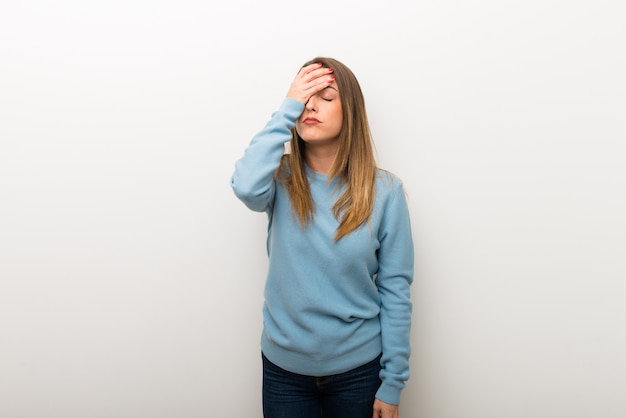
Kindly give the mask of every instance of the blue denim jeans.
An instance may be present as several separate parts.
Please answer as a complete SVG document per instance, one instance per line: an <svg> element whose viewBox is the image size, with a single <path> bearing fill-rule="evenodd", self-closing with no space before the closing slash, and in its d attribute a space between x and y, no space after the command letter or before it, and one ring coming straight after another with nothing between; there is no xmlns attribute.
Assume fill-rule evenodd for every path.
<svg viewBox="0 0 626 418"><path fill-rule="evenodd" d="M265 418L372 418L375 395L381 383L379 373L381 369L380 362L380 356L366 364L344 373L322 377L309 376L292 373L281 368L272 363L263 354L263 412Z"/></svg>

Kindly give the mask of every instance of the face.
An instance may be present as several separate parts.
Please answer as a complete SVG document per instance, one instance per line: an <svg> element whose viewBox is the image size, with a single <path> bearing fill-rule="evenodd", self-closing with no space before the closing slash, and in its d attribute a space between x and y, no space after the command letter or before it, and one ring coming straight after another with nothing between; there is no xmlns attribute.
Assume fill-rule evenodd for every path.
<svg viewBox="0 0 626 418"><path fill-rule="evenodd" d="M323 90L312 96L307 103L303 112L296 123L296 129L300 137L308 144L333 144L337 142L342 125L342 106L336 82L334 80L333 83Z"/></svg>

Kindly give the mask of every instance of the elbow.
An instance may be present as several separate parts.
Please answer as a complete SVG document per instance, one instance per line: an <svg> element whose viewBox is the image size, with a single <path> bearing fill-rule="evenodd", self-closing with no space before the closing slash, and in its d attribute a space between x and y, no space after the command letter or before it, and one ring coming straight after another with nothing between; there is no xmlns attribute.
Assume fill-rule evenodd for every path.
<svg viewBox="0 0 626 418"><path fill-rule="evenodd" d="M251 200L255 200L255 198L258 198L258 190L251 184L247 184L244 182L238 181L234 176L231 180L231 187L236 197L241 200L245 202Z"/></svg>
<svg viewBox="0 0 626 418"><path fill-rule="evenodd" d="M236 197L246 205L250 210L261 212L265 210L268 204L269 200L270 191L264 191L260 192L258 187L253 187L253 185L242 183L233 178L231 181L231 187Z"/></svg>

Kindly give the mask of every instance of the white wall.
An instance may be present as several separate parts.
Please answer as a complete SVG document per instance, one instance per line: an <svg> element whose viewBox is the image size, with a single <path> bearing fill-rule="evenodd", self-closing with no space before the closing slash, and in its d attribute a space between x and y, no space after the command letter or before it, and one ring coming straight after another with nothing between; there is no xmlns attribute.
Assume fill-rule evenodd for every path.
<svg viewBox="0 0 626 418"><path fill-rule="evenodd" d="M232 194L228 183L236 159L279 104L300 64L318 54L336 57L356 71L365 92L381 165L403 178L410 198L417 257L412 367L412 377L403 395L402 416L421 418L614 418L626 416L626 287L625 50L624 7L620 1L400 1L140 1L41 1L4 2L0 7L0 416L4 418L81 418L260 417L260 351L262 288L266 266L264 215L249 212Z"/></svg>

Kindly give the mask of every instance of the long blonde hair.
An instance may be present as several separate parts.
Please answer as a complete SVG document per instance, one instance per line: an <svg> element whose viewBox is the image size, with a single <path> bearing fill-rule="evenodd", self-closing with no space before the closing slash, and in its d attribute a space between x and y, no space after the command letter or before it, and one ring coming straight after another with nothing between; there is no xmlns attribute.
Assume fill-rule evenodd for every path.
<svg viewBox="0 0 626 418"><path fill-rule="evenodd" d="M323 67L333 68L342 106L342 126L339 134L338 151L329 173L329 182L336 178L340 179L340 184L345 184L345 190L333 205L333 213L339 224L334 239L338 240L356 229L370 218L375 203L375 180L377 167L374 155L373 144L365 107L365 102L359 83L350 69L342 63L334 59L325 57L318 57L304 64L304 66L320 61ZM284 155L276 176L287 188L291 202L292 210L304 227L312 218L315 210L305 169L304 142L293 127L290 153Z"/></svg>

